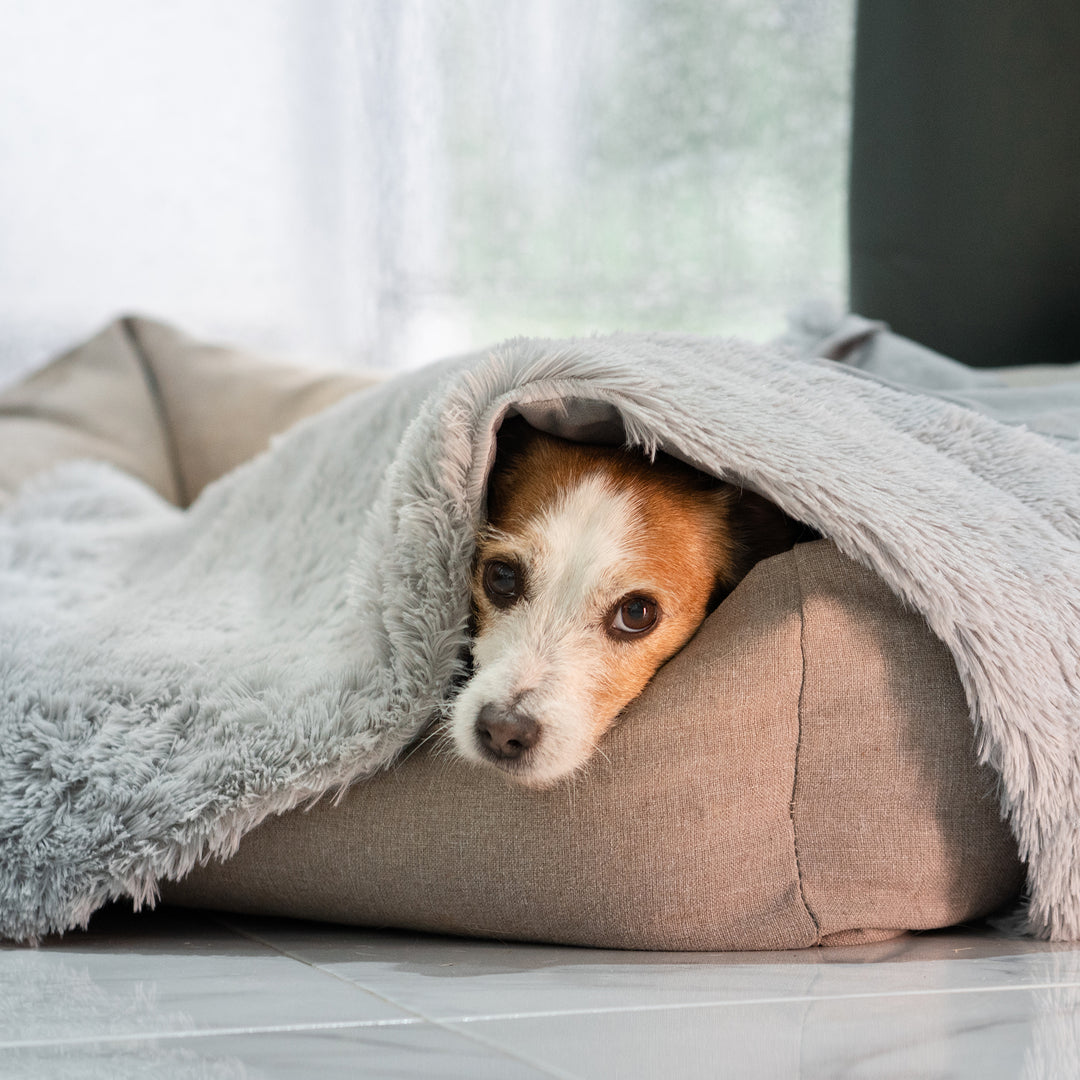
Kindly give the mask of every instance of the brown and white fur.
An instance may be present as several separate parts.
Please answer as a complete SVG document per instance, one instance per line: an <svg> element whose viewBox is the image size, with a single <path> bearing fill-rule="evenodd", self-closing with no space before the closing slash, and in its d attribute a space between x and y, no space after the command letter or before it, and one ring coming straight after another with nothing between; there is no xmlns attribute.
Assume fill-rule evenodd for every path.
<svg viewBox="0 0 1080 1080"><path fill-rule="evenodd" d="M657 669L689 640L709 611L761 559L793 546L799 527L763 498L714 479L661 453L653 462L638 451L573 443L535 431L519 420L505 425L488 491L488 521L479 538L473 582L474 620L473 675L455 702L449 733L464 758L494 765L522 784L544 787L572 773L584 764L625 706L640 693Z"/></svg>

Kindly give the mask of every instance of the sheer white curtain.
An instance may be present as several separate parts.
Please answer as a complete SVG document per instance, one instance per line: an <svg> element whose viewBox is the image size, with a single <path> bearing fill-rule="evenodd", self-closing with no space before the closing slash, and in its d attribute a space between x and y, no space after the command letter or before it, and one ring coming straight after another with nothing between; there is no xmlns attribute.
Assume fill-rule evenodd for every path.
<svg viewBox="0 0 1080 1080"><path fill-rule="evenodd" d="M508 335L651 327L767 335L779 330L786 306L808 294L841 297L845 286L844 206L853 0L463 0L40 0L0 0L0 380L11 377L123 310L157 314L193 330L294 356L385 366L409 365Z"/></svg>

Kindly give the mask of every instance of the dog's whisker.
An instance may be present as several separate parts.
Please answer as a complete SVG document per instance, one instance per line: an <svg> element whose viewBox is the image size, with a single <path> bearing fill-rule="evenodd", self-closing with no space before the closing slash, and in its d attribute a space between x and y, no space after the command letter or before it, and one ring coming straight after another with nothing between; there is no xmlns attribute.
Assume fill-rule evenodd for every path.
<svg viewBox="0 0 1080 1080"><path fill-rule="evenodd" d="M452 759L456 755L457 751L453 743L452 739L447 731L441 731L438 738L434 740L430 750L430 754L433 759L440 760Z"/></svg>
<svg viewBox="0 0 1080 1080"><path fill-rule="evenodd" d="M416 740L399 760L399 763L406 761L411 757L419 750L428 746L429 743L439 740L440 737L445 737L445 728L440 724L436 724L432 729L422 734L420 738Z"/></svg>

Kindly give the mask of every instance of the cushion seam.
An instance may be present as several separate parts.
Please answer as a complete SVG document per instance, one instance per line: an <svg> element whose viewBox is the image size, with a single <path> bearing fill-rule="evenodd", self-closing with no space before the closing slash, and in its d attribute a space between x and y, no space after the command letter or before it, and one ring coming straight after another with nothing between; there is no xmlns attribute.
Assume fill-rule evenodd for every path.
<svg viewBox="0 0 1080 1080"><path fill-rule="evenodd" d="M792 552L796 580L799 592L799 615L800 683L796 711L798 730L794 756L791 797L789 807L793 852L795 860L800 899L808 916L813 923L818 945L822 939L820 922L807 899L804 880L804 870L800 853L799 830L796 821L795 807L798 784L804 717L804 697L807 669L805 639L806 633L805 590L801 573L797 546Z"/></svg>
<svg viewBox="0 0 1080 1080"><path fill-rule="evenodd" d="M134 317L127 316L120 319L120 326L138 361L161 429L166 453L176 492L177 504L182 507L189 505L186 485L181 467L178 446L156 372L139 338Z"/></svg>

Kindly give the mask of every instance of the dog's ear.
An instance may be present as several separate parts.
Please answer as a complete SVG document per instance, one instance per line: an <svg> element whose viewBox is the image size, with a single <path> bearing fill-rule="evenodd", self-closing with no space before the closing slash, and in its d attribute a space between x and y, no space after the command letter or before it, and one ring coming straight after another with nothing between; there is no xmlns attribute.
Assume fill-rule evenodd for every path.
<svg viewBox="0 0 1080 1080"><path fill-rule="evenodd" d="M796 543L817 538L817 534L810 528L794 520L767 499L755 492L724 484L717 493L720 512L726 516L729 530L736 543L733 561L722 569L710 602L710 611L723 600L758 562L791 549Z"/></svg>
<svg viewBox="0 0 1080 1080"><path fill-rule="evenodd" d="M738 538L753 560L751 565L764 559L791 549L799 540L809 538L804 527L786 514L770 501L755 492L743 489L738 494L733 511Z"/></svg>
<svg viewBox="0 0 1080 1080"><path fill-rule="evenodd" d="M495 456L487 487L487 515L490 520L499 518L514 480L514 474L530 447L541 434L531 427L520 415L505 420L497 433Z"/></svg>
<svg viewBox="0 0 1080 1080"><path fill-rule="evenodd" d="M504 420L496 435L496 464L500 466L510 463L522 454L540 434L520 416L513 416Z"/></svg>

